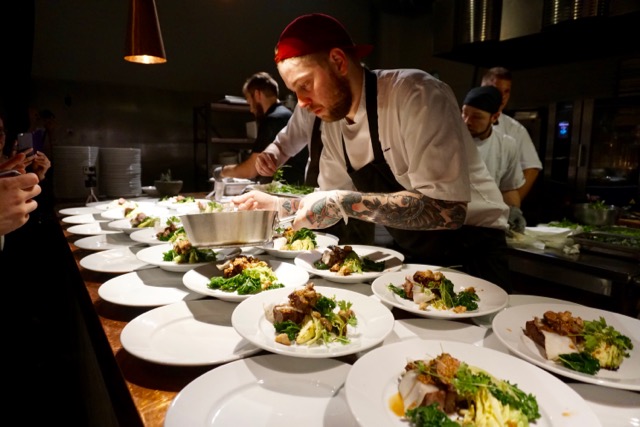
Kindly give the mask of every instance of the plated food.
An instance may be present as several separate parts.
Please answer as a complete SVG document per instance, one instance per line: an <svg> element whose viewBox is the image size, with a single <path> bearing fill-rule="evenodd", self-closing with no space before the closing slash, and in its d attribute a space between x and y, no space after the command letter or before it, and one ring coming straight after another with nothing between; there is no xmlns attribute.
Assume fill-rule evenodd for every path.
<svg viewBox="0 0 640 427"><path fill-rule="evenodd" d="M601 369L617 371L626 358L630 358L630 351L634 349L630 338L624 335L608 324L602 315L598 319L590 320L575 316L569 311L556 311L547 310L540 317L536 316L526 322L524 332L527 337L543 348L546 358L557 362L570 369L589 374L595 374Z"/></svg>
<svg viewBox="0 0 640 427"><path fill-rule="evenodd" d="M578 305L552 304L528 304L505 309L496 315L491 326L497 338L511 351L520 357L547 370L557 374L583 382L616 388L640 391L640 352L636 350L640 344L640 320L619 314ZM629 357L623 357L622 362L617 370L600 369L593 373L580 372L554 360L558 354L567 354L563 342L567 337L548 335L550 341L543 347L528 336L526 327L527 323L543 316L545 312L561 313L570 312L572 317L579 317L584 320L595 321L594 329L604 329L611 328L616 331L616 335L627 337L634 349L627 349ZM574 349L581 352L580 345ZM606 324L602 323L601 317Z"/></svg>
<svg viewBox="0 0 640 427"><path fill-rule="evenodd" d="M189 251L181 253L177 253L174 248L174 244L156 245L141 249L137 254L138 259L146 263L159 267L168 271L186 272L192 269L226 257L235 250L228 249L215 251L211 250L201 253L194 253Z"/></svg>
<svg viewBox="0 0 640 427"><path fill-rule="evenodd" d="M342 247L338 246L327 248L320 248L298 255L293 262L309 272L316 275L338 283L357 283L375 279L385 273L399 270L404 260L404 255L391 249L381 247L361 245L346 245ZM340 254L346 255L341 259Z"/></svg>
<svg viewBox="0 0 640 427"><path fill-rule="evenodd" d="M424 269L417 265L406 271L388 273L376 278L372 284L372 291L383 302L404 310L424 317L443 318L468 318L485 315L497 312L507 305L509 296L502 288L488 281L462 273L450 271L444 272L431 268ZM430 276L436 276L441 280L433 282L433 287L427 283ZM419 281L427 281L426 285L419 283ZM410 288L412 293L407 293L406 289Z"/></svg>
<svg viewBox="0 0 640 427"><path fill-rule="evenodd" d="M223 279L223 271L219 268L217 263L210 263L190 270L183 275L183 284L189 289L204 295L211 296L227 301L240 302L254 295L250 293L239 293L237 289L231 289L236 286L230 286L229 289L222 289L217 286L212 288L211 283L217 279ZM279 284L286 288L290 288L302 286L308 282L309 275L305 270L292 264L273 260L270 260L268 264L276 279ZM259 271L256 276L260 275Z"/></svg>
<svg viewBox="0 0 640 427"><path fill-rule="evenodd" d="M413 427L419 425L408 422L403 413L404 407L399 396L399 386L407 367L417 360L429 361L445 353L465 364L466 368L461 373L459 368L442 370L450 377L460 375L461 379L478 379L477 383L465 388L464 393L471 392L475 388L484 395L481 399L495 405L494 393L503 390L502 397L507 402L529 402L521 413L532 413L531 418L535 418L535 409L531 397L535 398L539 415L534 423L530 419L526 425L540 427L601 426L593 411L580 396L563 382L549 373L516 357L494 350L456 341L412 339L376 348L363 355L353 365L347 377L345 385L348 404L361 426L380 425L395 427ZM476 405L475 416L486 415L500 416L506 418L513 414L496 414L496 406L484 406ZM453 425L443 423L455 419L460 415L454 414L440 418L441 423L431 425ZM413 396L421 403L430 403L420 399L423 386L419 386ZM445 393L454 403L457 399L456 394ZM485 423L477 422L476 425L509 425ZM462 388L462 380L454 383ZM415 381L408 381L407 385L413 385ZM515 385L522 393L515 391Z"/></svg>
<svg viewBox="0 0 640 427"><path fill-rule="evenodd" d="M315 292L336 302L336 308L330 310L337 314L338 308L337 301L345 301L351 304L348 308L357 314L357 325L348 325L344 339L333 339L328 338L314 341L309 345L287 345L275 340L280 333L275 330L273 319L273 308L289 300L293 290L289 288L283 288L257 294L241 302L233 313L231 321L238 333L256 345L268 351L285 355L308 358L315 358L336 357L355 353L366 350L382 342L393 329L394 320L391 312L378 301L362 294L338 288L314 286ZM316 328L314 332L323 333ZM307 330L312 331L310 325Z"/></svg>
<svg viewBox="0 0 640 427"><path fill-rule="evenodd" d="M454 422L464 425L526 426L537 421L541 417L536 396L525 392L516 385L496 377L486 370L469 364L444 351L434 357L422 358L408 361L400 375L397 394L391 397L389 404L399 417L407 419L411 425L422 426L426 420L448 420L452 417Z"/></svg>
<svg viewBox="0 0 640 427"><path fill-rule="evenodd" d="M346 344L350 342L348 333L352 327L357 327L357 317L352 308L352 302L344 300L339 300L321 294L314 289L313 283L309 283L303 288L297 289L288 295L286 302L273 306L271 310L266 309L267 318L272 322L275 330L275 342L285 345L302 345L329 344L335 342Z"/></svg>
<svg viewBox="0 0 640 427"><path fill-rule="evenodd" d="M272 241L262 247L268 254L282 258L294 258L303 252L312 250L321 247L327 247L333 245L337 245L339 240L338 237L328 234L315 231L305 228L295 231L290 226L283 231L281 236L274 237Z"/></svg>

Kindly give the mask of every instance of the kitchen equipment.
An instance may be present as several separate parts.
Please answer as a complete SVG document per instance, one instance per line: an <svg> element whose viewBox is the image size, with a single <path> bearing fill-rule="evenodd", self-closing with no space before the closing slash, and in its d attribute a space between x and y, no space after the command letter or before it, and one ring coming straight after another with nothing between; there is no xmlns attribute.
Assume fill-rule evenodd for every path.
<svg viewBox="0 0 640 427"><path fill-rule="evenodd" d="M256 183L248 179L230 178L223 178L216 182L215 178L209 178L209 182L213 183L216 200L221 200L222 196L233 196L241 194L245 189L249 185L255 184Z"/></svg>
<svg viewBox="0 0 640 427"><path fill-rule="evenodd" d="M161 197L169 196L169 197L178 195L181 190L183 186L183 180L174 180L170 181L162 180L155 180L154 185L157 191Z"/></svg>
<svg viewBox="0 0 640 427"><path fill-rule="evenodd" d="M574 215L578 222L587 225L599 226L608 225L614 225L619 215L620 209L613 205L602 206L591 203L582 203L578 204L575 204L573 210Z"/></svg>
<svg viewBox="0 0 640 427"><path fill-rule="evenodd" d="M208 213L188 214L179 216L182 222L189 241L196 247L206 248L248 246L259 246L271 241L276 226L278 225L277 211L257 210L249 211L231 211Z"/></svg>
<svg viewBox="0 0 640 427"><path fill-rule="evenodd" d="M579 244L582 250L602 253L640 260L640 230L628 227L616 226L610 227L600 227L599 229L588 232L579 233L572 237L575 242Z"/></svg>

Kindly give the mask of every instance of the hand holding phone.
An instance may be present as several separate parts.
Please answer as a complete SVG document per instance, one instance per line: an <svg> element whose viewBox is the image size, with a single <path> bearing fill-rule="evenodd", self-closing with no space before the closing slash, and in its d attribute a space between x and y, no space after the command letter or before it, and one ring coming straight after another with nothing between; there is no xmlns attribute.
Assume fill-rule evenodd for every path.
<svg viewBox="0 0 640 427"><path fill-rule="evenodd" d="M20 133L17 137L17 152L26 152L33 149L33 138L31 133ZM31 156L35 154L35 151L28 155Z"/></svg>

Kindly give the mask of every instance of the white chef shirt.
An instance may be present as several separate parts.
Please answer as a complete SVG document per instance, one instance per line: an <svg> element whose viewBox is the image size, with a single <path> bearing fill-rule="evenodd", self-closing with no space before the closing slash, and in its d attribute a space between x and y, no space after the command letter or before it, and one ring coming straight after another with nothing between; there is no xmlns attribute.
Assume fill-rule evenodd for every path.
<svg viewBox="0 0 640 427"><path fill-rule="evenodd" d="M506 191L515 190L521 187L525 182L525 178L520 163L520 151L515 139L508 135L504 134L497 129L493 128L490 136L483 140L474 137L474 140L482 158L498 186L501 191Z"/></svg>
<svg viewBox="0 0 640 427"><path fill-rule="evenodd" d="M515 139L520 149L520 161L522 169L542 169L542 164L532 140L526 128L519 122L515 119L502 113L499 117L498 121L493 128L499 130L504 134L511 136Z"/></svg>
<svg viewBox="0 0 640 427"><path fill-rule="evenodd" d="M308 144L310 150L311 137L313 126L316 116L312 113L305 109L299 108L297 104L287 124L276 136L273 143L268 146L263 152L271 152L278 155L278 151L273 149L276 147L285 155L290 158L294 156ZM309 159L305 171L305 177L309 164ZM280 163L283 164L282 160Z"/></svg>
<svg viewBox="0 0 640 427"><path fill-rule="evenodd" d="M460 115L460 111L456 98L448 85L423 71L414 69L398 69L394 70L373 70L378 79L377 96L379 137L385 159L398 182L407 189L413 189L433 198L452 201L468 201L467 214L464 224L503 229L507 228L508 209L496 184L486 167ZM324 147L320 162L319 186L322 190L355 188L346 170L342 141L343 134L352 167L357 170L373 159L366 108L365 90L363 89L354 124L350 124L344 119L334 122L324 122L322 136Z"/></svg>

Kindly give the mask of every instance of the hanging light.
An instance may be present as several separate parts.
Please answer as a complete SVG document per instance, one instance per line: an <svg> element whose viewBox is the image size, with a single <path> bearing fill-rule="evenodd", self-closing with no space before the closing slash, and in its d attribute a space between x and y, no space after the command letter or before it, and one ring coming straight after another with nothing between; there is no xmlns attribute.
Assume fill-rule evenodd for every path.
<svg viewBox="0 0 640 427"><path fill-rule="evenodd" d="M166 56L156 8L155 0L131 0L130 7L124 60L145 64L157 64L166 62Z"/></svg>

